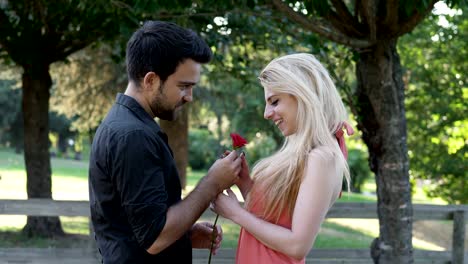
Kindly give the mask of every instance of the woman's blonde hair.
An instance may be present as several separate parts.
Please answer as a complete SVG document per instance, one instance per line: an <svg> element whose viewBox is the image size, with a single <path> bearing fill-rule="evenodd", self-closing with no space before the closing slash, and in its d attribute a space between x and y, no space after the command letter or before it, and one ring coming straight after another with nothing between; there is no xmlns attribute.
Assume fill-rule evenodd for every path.
<svg viewBox="0 0 468 264"><path fill-rule="evenodd" d="M286 209L288 213L292 215L300 185L303 177L308 155L312 150L316 149L322 154L333 157L336 162L337 173L344 174L349 186L350 177L347 163L340 149L334 133L341 128L343 123L347 118L347 113L337 90L327 71L313 55L302 53L283 56L273 60L264 68L259 77L262 86L269 89L275 93L285 93L293 96L297 102L297 129L295 133L286 137L283 146L274 154L259 161L254 167L252 173L254 184L252 191L261 194L264 207L264 213L263 217L279 219L280 214ZM251 205L250 196L247 200L247 206Z"/></svg>

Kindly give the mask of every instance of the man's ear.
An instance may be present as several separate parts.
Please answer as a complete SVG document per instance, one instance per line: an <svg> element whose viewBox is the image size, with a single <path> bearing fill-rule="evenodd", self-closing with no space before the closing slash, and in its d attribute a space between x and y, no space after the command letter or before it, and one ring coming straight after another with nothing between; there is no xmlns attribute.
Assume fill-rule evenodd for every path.
<svg viewBox="0 0 468 264"><path fill-rule="evenodd" d="M158 75L156 73L152 72L148 72L144 77L142 83L144 90L150 90L154 89L155 86L156 88L157 89L160 85L160 79Z"/></svg>

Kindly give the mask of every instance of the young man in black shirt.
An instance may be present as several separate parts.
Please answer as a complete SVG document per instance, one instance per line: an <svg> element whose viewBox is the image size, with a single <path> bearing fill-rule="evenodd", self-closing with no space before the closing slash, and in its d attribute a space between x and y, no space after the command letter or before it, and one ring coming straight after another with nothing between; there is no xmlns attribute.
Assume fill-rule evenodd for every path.
<svg viewBox="0 0 468 264"><path fill-rule="evenodd" d="M181 201L181 185L171 150L167 141L167 137L154 120L155 117L166 120L173 120L184 103L192 101L192 90L200 78L201 64L209 62L212 56L211 50L203 40L195 33L171 23L155 21L148 21L140 29L135 32L127 44L126 64L129 82L124 94L118 94L114 105L99 127L93 141L90 160L89 177L90 202L92 221L99 250L105 263L192 263L192 247L209 249L213 227L210 223L194 223L216 196L235 182L241 169L241 160L234 151L224 158L217 160L191 193ZM222 233L218 225L216 243L218 247L222 237Z"/></svg>

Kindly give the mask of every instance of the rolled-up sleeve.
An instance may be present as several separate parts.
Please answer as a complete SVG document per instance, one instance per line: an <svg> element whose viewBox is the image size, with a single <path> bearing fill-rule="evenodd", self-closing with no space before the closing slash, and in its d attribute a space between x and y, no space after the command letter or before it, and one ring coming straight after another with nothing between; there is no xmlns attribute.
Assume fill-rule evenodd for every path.
<svg viewBox="0 0 468 264"><path fill-rule="evenodd" d="M165 177L162 165L163 161L160 154L161 148L156 141L149 136L142 130L134 130L120 137L117 141L112 156L114 167L112 174L114 183L120 196L122 207L136 239L140 246L146 249L150 247L162 230L166 222L167 204L168 195L165 186Z"/></svg>

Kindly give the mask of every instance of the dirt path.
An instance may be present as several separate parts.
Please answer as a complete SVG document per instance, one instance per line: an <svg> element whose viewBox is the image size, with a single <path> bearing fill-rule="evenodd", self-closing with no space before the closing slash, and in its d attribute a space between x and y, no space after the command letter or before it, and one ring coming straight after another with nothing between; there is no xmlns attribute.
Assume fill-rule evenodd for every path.
<svg viewBox="0 0 468 264"><path fill-rule="evenodd" d="M452 246L452 240L453 226L451 221L431 221L426 220L422 221L415 221L413 224L413 236L419 239L427 241L442 247L446 250L451 250ZM465 236L465 251L468 251L468 236ZM466 230L468 230L468 225L466 225Z"/></svg>

